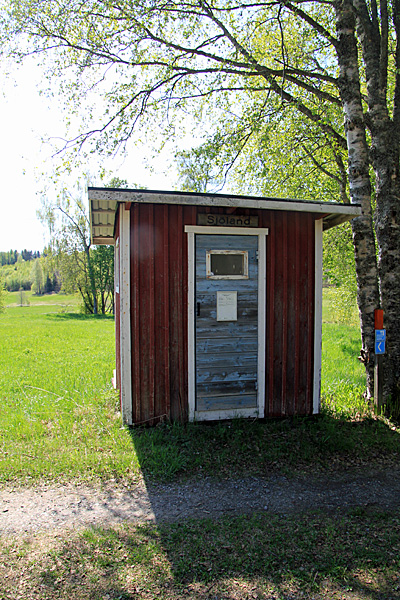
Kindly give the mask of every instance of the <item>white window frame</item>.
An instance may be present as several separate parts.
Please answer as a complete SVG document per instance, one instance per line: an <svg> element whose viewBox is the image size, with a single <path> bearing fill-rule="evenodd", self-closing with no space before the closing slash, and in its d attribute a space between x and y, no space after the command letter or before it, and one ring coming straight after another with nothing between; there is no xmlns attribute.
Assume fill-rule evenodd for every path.
<svg viewBox="0 0 400 600"><path fill-rule="evenodd" d="M269 232L267 228L253 228L198 226L185 226L185 231L188 236L188 387L189 421L202 420L214 420L229 419L237 417L252 417L263 418L265 413L265 373L266 291L266 237ZM195 236L204 234L219 235L258 236L258 355L257 378L257 408L246 409L206 411L196 411L196 373L195 350L195 277L196 271L195 258Z"/></svg>
<svg viewBox="0 0 400 600"><path fill-rule="evenodd" d="M239 280L248 279L248 251L226 250L206 250L206 278L214 280L224 280L228 279L233 280ZM241 255L243 258L243 275L214 275L211 270L211 255Z"/></svg>

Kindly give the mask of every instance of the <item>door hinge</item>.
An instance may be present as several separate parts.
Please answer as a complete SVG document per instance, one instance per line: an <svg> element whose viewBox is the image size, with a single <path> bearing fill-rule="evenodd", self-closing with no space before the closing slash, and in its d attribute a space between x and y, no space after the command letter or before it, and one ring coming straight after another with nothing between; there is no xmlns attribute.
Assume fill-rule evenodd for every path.
<svg viewBox="0 0 400 600"><path fill-rule="evenodd" d="M255 381L255 390L258 391L258 381Z"/></svg>
<svg viewBox="0 0 400 600"><path fill-rule="evenodd" d="M259 252L257 249L255 253L256 260L260 259L259 258Z"/></svg>

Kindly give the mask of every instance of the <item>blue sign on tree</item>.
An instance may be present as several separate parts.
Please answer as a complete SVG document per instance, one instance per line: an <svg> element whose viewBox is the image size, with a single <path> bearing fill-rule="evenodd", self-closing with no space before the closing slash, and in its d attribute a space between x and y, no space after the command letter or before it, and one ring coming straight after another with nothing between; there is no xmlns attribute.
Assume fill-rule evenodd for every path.
<svg viewBox="0 0 400 600"><path fill-rule="evenodd" d="M375 354L385 354L386 338L386 331L385 329L381 329L379 330L375 330Z"/></svg>

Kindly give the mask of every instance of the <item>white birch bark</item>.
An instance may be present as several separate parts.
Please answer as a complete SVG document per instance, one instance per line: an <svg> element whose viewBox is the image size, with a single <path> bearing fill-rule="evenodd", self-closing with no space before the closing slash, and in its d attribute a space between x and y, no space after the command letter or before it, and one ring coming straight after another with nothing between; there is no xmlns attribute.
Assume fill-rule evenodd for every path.
<svg viewBox="0 0 400 600"><path fill-rule="evenodd" d="M362 356L365 363L367 375L367 394L373 396L374 330L374 309L379 307L378 273L376 259L371 206L371 187L369 173L369 154L366 136L360 89L357 48L355 36L355 18L351 0L344 0L336 5L337 31L337 54L340 71L339 78L339 86L344 114L344 120L348 151L349 186L351 202L360 204L362 208L362 216L352 221L353 238L355 251L358 297L362 338Z"/></svg>
<svg viewBox="0 0 400 600"><path fill-rule="evenodd" d="M387 352L384 362L384 400L388 403L390 411L397 406L400 399L400 267L399 261L400 243L400 199L399 156L400 136L398 119L399 91L398 73L394 95L394 113L392 119L389 114L387 99L388 47L387 35L388 27L388 14L386 0L380 2L380 18L376 11L370 14L363 0L354 0L357 18L357 34L361 44L367 88L368 115L371 137L370 159L375 175L376 208L375 213L375 230L378 247L378 262L381 302L384 313L385 328L387 329ZM400 29L398 19L398 3L394 1L394 27L398 37ZM397 53L396 62L399 67L399 42L397 39Z"/></svg>

